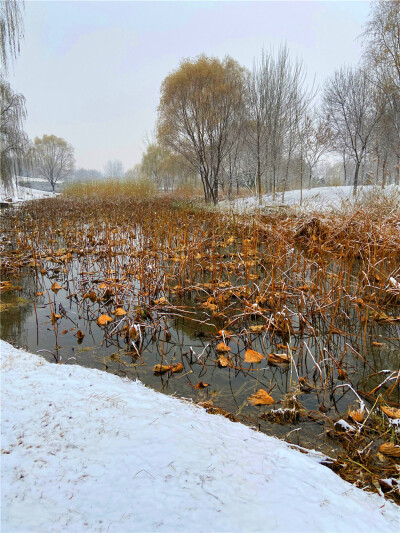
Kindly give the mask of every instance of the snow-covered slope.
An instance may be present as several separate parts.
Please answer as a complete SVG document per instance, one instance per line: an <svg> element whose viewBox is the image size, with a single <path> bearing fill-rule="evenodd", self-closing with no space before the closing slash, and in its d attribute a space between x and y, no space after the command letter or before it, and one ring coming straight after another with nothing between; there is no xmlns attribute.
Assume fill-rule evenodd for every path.
<svg viewBox="0 0 400 533"><path fill-rule="evenodd" d="M332 186L328 187L321 187L309 189L304 189L302 193L302 210L327 209L334 209L355 201L352 186ZM223 208L231 208L240 212L244 212L259 208L258 200L254 196L238 199L230 202L226 201L220 202L219 206ZM357 201L362 200L363 196L373 191L380 194L400 194L400 188L392 185L387 187L384 191L376 187L368 186L359 187L356 199ZM292 190L285 193L284 204L288 206L300 205L300 190ZM273 204L272 195L263 195L263 205L269 205ZM277 193L276 198L276 204L281 204L282 197L282 193Z"/></svg>
<svg viewBox="0 0 400 533"><path fill-rule="evenodd" d="M207 414L203 409L145 388L141 383L129 381L106 373L77 366L49 364L38 356L26 353L0 340L2 375L2 457L1 474L2 532L95 531L125 532L138 531L187 531L352 532L397 531L400 524L398 508L393 504L348 484L319 463L320 455L304 455L284 443L218 416Z"/></svg>
<svg viewBox="0 0 400 533"><path fill-rule="evenodd" d="M3 188L0 188L0 201L3 202L11 200L10 204L11 203L18 203L36 199L49 198L56 196L55 193L38 190L20 186L16 188L16 186L11 194L6 193Z"/></svg>

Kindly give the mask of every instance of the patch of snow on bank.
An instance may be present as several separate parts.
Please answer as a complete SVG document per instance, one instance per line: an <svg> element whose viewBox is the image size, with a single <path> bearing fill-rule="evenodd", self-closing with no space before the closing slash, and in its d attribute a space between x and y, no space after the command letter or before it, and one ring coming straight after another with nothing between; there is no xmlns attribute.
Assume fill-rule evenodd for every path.
<svg viewBox="0 0 400 533"><path fill-rule="evenodd" d="M3 202L15 203L19 203L32 200L55 197L57 194L52 192L48 192L36 189L26 188L28 187L17 186L19 187L14 187L14 191L10 194L6 193L2 187L0 190L0 201Z"/></svg>
<svg viewBox="0 0 400 533"><path fill-rule="evenodd" d="M303 202L302 209L305 210L324 209L322 210L339 208L344 204L350 204L354 202L353 191L353 186L330 186L328 187L320 187L309 189L303 189ZM252 211L260 208L257 197L253 196L234 200L230 202L225 200L218 205L223 208L228 208L241 212ZM364 194L376 189L385 194L391 194L396 191L400 194L400 187L390 185L383 191L372 186L367 186L359 187L356 198L357 200L361 199ZM300 190L285 191L284 206L300 206ZM273 205L272 195L263 195L262 200L262 205ZM275 204L281 205L282 193L276 193Z"/></svg>
<svg viewBox="0 0 400 533"><path fill-rule="evenodd" d="M185 531L354 532L397 531L399 523L398 507L376 495L367 493L347 483L319 463L320 456L302 454L280 441L219 416L207 414L202 408L156 392L142 385L104 372L75 366L50 364L38 356L27 353L0 340L2 399L2 463L1 474L2 532L55 531L129 532L134 531Z"/></svg>

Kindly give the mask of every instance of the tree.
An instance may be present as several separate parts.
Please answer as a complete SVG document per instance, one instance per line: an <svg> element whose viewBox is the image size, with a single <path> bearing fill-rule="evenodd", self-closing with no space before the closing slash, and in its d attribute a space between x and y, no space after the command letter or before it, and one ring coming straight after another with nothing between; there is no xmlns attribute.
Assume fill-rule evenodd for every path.
<svg viewBox="0 0 400 533"><path fill-rule="evenodd" d="M95 169L90 169L80 168L74 171L73 178L75 180L85 181L102 179L103 175L102 173Z"/></svg>
<svg viewBox="0 0 400 533"><path fill-rule="evenodd" d="M0 178L1 183L7 188L12 187L12 181L22 164L28 142L27 137L23 130L23 123L26 117L25 100L22 95L14 93L10 85L3 76L8 70L9 62L15 60L20 50L20 42L23 36L23 23L22 16L23 2L15 0L1 0L0 5L0 65L2 74L0 78L0 133L1 137L0 160L1 169Z"/></svg>
<svg viewBox="0 0 400 533"><path fill-rule="evenodd" d="M366 25L365 31L363 35L366 43L365 56L368 62L373 65L377 72L378 77L384 82L394 86L400 92L400 4L399 0L379 0L372 3L369 19Z"/></svg>
<svg viewBox="0 0 400 533"><path fill-rule="evenodd" d="M3 72L7 72L10 59L13 61L19 53L20 49L20 41L22 40L24 32L23 27L22 10L24 6L24 2L20 0L2 0L0 4L0 49L1 65Z"/></svg>
<svg viewBox="0 0 400 533"><path fill-rule="evenodd" d="M109 160L105 166L104 169L104 175L107 179L108 178L114 179L123 177L124 175L123 165L121 161L117 159L113 159L115 160Z"/></svg>
<svg viewBox="0 0 400 533"><path fill-rule="evenodd" d="M161 98L158 110L158 140L163 147L185 158L193 170L200 175L206 202L218 202L219 182L223 161L231 149L234 137L232 133L238 126L241 120L244 97L244 70L237 62L228 57L222 61L202 55L196 60L184 60L178 69L166 77L161 87Z"/></svg>
<svg viewBox="0 0 400 533"><path fill-rule="evenodd" d="M74 149L67 141L54 135L43 135L42 138L35 138L32 150L32 157L35 174L39 177L46 179L50 184L54 192L55 186L59 181L70 176L74 170Z"/></svg>
<svg viewBox="0 0 400 533"><path fill-rule="evenodd" d="M377 92L369 74L365 69L342 69L335 72L334 76L326 82L323 98L323 111L330 129L334 149L340 153L346 153L354 160L355 166L353 185L353 194L356 195L361 164L365 159L369 150L373 132L382 116L382 106Z"/></svg>
<svg viewBox="0 0 400 533"><path fill-rule="evenodd" d="M25 98L20 94L15 94L9 83L0 77L0 157L1 179L2 184L7 188L11 186L13 178L17 175L21 168L25 163L26 152L29 144L28 138L23 129L23 123L26 117Z"/></svg>

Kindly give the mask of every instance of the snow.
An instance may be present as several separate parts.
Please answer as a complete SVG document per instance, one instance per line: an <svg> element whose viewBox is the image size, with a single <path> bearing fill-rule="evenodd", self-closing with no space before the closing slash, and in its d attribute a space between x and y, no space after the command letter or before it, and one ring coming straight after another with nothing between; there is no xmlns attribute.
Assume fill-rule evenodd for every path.
<svg viewBox="0 0 400 533"><path fill-rule="evenodd" d="M304 455L287 444L217 415L207 414L205 410L187 402L155 392L137 381L133 382L104 372L72 365L50 364L37 355L26 353L0 340L2 400L2 461L1 474L2 532L91 531L101 532L162 531L270 531L367 532L399 530L398 507L375 494L367 493L345 482L320 463L321 455L316 452Z"/></svg>
<svg viewBox="0 0 400 533"><path fill-rule="evenodd" d="M51 198L57 195L56 193L48 192L30 188L19 186L14 188L14 190L9 194L5 191L3 187L0 188L0 201L10 203L19 203L31 200L34 200L46 198ZM11 202L8 200L11 199Z"/></svg>
<svg viewBox="0 0 400 533"><path fill-rule="evenodd" d="M309 189L304 189L302 194L303 198L302 210L308 210L321 209L325 210L332 209L336 209L354 202L353 191L353 186L330 186L328 187L320 187ZM223 201L218 205L223 208L230 208L236 211L242 212L251 211L259 208L258 199L253 196L229 201ZM383 191L375 186L367 186L359 187L356 199L359 200L367 193L374 191L386 194L391 194L396 191L400 194L400 187L392 185L388 187ZM300 190L285 191L285 206L300 206ZM263 205L274 205L272 195L264 195L262 198ZM282 205L282 193L276 193L275 205Z"/></svg>

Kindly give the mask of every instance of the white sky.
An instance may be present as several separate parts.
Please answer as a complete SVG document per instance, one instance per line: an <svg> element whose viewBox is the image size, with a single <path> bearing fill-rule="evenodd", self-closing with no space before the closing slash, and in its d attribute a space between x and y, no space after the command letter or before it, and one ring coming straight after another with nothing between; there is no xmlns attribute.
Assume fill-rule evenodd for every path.
<svg viewBox="0 0 400 533"><path fill-rule="evenodd" d="M182 57L194 57L202 53L218 57L231 56L247 68L251 68L254 58L260 56L262 47L275 48L286 41L293 56L303 60L311 81L315 75L317 84L322 85L325 79L343 64L355 65L361 56L361 43L358 39L369 11L369 2L359 1L324 2L320 1L208 2L99 2L37 2L28 0L25 5L25 39L10 80L15 90L25 95L28 112L26 130L30 137L54 134L64 138L74 146L78 167L102 169L109 159L121 159L126 170L139 162L145 146L145 139L154 129L160 86L166 75L177 67Z"/></svg>

